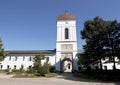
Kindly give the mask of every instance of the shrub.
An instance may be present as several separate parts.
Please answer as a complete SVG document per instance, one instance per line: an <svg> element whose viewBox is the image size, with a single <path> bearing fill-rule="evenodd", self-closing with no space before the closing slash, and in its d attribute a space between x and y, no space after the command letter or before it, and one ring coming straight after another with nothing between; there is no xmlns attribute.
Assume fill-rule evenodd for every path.
<svg viewBox="0 0 120 85"><path fill-rule="evenodd" d="M51 72L55 72L55 66L51 66L49 70Z"/></svg>
<svg viewBox="0 0 120 85"><path fill-rule="evenodd" d="M29 66L27 70L27 73L36 73L35 69L33 67Z"/></svg>
<svg viewBox="0 0 120 85"><path fill-rule="evenodd" d="M42 66L38 69L37 73L41 75L41 76L45 76L45 74L49 73L49 67L47 66Z"/></svg>
<svg viewBox="0 0 120 85"><path fill-rule="evenodd" d="M23 65L21 65L21 68L19 70L20 73L25 73L25 71L23 67Z"/></svg>
<svg viewBox="0 0 120 85"><path fill-rule="evenodd" d="M9 71L8 67L6 70L5 68L5 72L9 72Z"/></svg>

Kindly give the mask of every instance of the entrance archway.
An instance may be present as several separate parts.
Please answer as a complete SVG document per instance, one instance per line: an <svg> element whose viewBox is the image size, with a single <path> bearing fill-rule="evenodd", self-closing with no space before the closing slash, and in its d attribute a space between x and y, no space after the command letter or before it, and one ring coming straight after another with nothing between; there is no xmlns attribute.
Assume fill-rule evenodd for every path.
<svg viewBox="0 0 120 85"><path fill-rule="evenodd" d="M69 58L64 58L61 62L61 71L64 72L72 72L73 68L73 64L71 59Z"/></svg>

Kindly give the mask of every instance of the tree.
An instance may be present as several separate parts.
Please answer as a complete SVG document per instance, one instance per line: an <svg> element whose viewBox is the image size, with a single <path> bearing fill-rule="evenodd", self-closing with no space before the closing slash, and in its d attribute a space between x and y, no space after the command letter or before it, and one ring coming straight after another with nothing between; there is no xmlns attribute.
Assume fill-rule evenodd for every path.
<svg viewBox="0 0 120 85"><path fill-rule="evenodd" d="M120 61L120 23L118 23L117 26L117 30L116 41L116 45L117 43L116 48L116 53Z"/></svg>
<svg viewBox="0 0 120 85"><path fill-rule="evenodd" d="M1 38L0 39L0 61L4 60L4 59L7 54L4 50Z"/></svg>
<svg viewBox="0 0 120 85"><path fill-rule="evenodd" d="M92 20L89 20L85 22L84 27L85 28L81 31L82 39L85 39L86 43L87 44L83 46L83 48L85 51L85 55L86 57L87 55L90 62L88 63L99 62L100 64L100 69L102 69L102 64L101 59L105 57L104 54L105 56L104 52L105 54L104 49L105 39L107 27L109 26L110 22L106 21L105 22L102 18L98 17L96 17Z"/></svg>
<svg viewBox="0 0 120 85"><path fill-rule="evenodd" d="M45 57L45 55L43 54L39 54L35 56L34 59L34 65L33 69L36 71L37 75L45 76L45 74L49 73L50 68L50 64L48 64L48 59L47 57L46 64L45 62L42 66L41 59L42 61Z"/></svg>
<svg viewBox="0 0 120 85"><path fill-rule="evenodd" d="M89 66L90 62L91 62L89 58L91 58L85 55L87 54L83 53L79 53L77 54L79 61L76 63L78 64L80 69L78 70L83 70L88 69L88 71L90 67Z"/></svg>
<svg viewBox="0 0 120 85"><path fill-rule="evenodd" d="M41 60L45 58L45 55L43 54L39 54L35 56L34 59L34 67L33 67L36 71L42 66L41 61Z"/></svg>
<svg viewBox="0 0 120 85"><path fill-rule="evenodd" d="M118 49L120 49L119 44L120 46L120 24L115 20L113 21L112 21L109 27L109 29L108 29L106 34L107 34L106 40L106 44L105 47L107 50L109 54L108 57L109 55L110 60L108 61L113 62L113 69L116 69L115 62L116 64L115 57L116 57L120 58L119 55L120 50Z"/></svg>
<svg viewBox="0 0 120 85"><path fill-rule="evenodd" d="M95 17L93 20L89 20L85 22L84 27L85 28L81 31L82 39L83 39L87 42L86 43L83 47L84 51L85 49L84 56L82 56L87 58L87 63L89 60L89 64L96 62L99 62L100 66L100 69L102 69L102 64L101 59L107 57L109 57L109 60L110 62L112 58L112 60L114 69L116 69L115 65L116 61L115 63L115 57L116 57L120 58L120 52L119 54L120 50L120 25L116 20L112 21L106 21L99 17ZM83 57L82 59L84 59Z"/></svg>

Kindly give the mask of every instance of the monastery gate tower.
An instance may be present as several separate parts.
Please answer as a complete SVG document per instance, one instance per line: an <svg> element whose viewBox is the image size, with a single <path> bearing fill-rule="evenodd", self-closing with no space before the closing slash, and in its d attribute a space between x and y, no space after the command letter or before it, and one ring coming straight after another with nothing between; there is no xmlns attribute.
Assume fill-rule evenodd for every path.
<svg viewBox="0 0 120 85"><path fill-rule="evenodd" d="M57 33L56 48L56 70L61 71L70 71L77 70L76 53L77 55L77 43L76 28L76 18L73 14L65 13L66 14L62 14L57 17Z"/></svg>

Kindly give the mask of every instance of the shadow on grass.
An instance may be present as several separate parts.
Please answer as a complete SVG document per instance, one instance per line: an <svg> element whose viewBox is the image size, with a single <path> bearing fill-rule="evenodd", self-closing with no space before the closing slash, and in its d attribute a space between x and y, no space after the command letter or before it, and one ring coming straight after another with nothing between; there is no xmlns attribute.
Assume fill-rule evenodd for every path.
<svg viewBox="0 0 120 85"><path fill-rule="evenodd" d="M93 80L80 77L74 76L76 75L70 72L65 72L58 75L59 80L60 79L62 79L74 81L78 81L89 82L94 82L92 81L96 82L98 81Z"/></svg>
<svg viewBox="0 0 120 85"><path fill-rule="evenodd" d="M91 77L91 79L89 76L89 78L85 76L84 76L80 73L72 74L74 73L69 72L66 72L59 74L60 75L56 78L63 79L72 81L83 82L96 83L101 83L108 84L109 83L110 84L111 83L115 85L120 85L120 82L118 81L105 81L97 79Z"/></svg>

